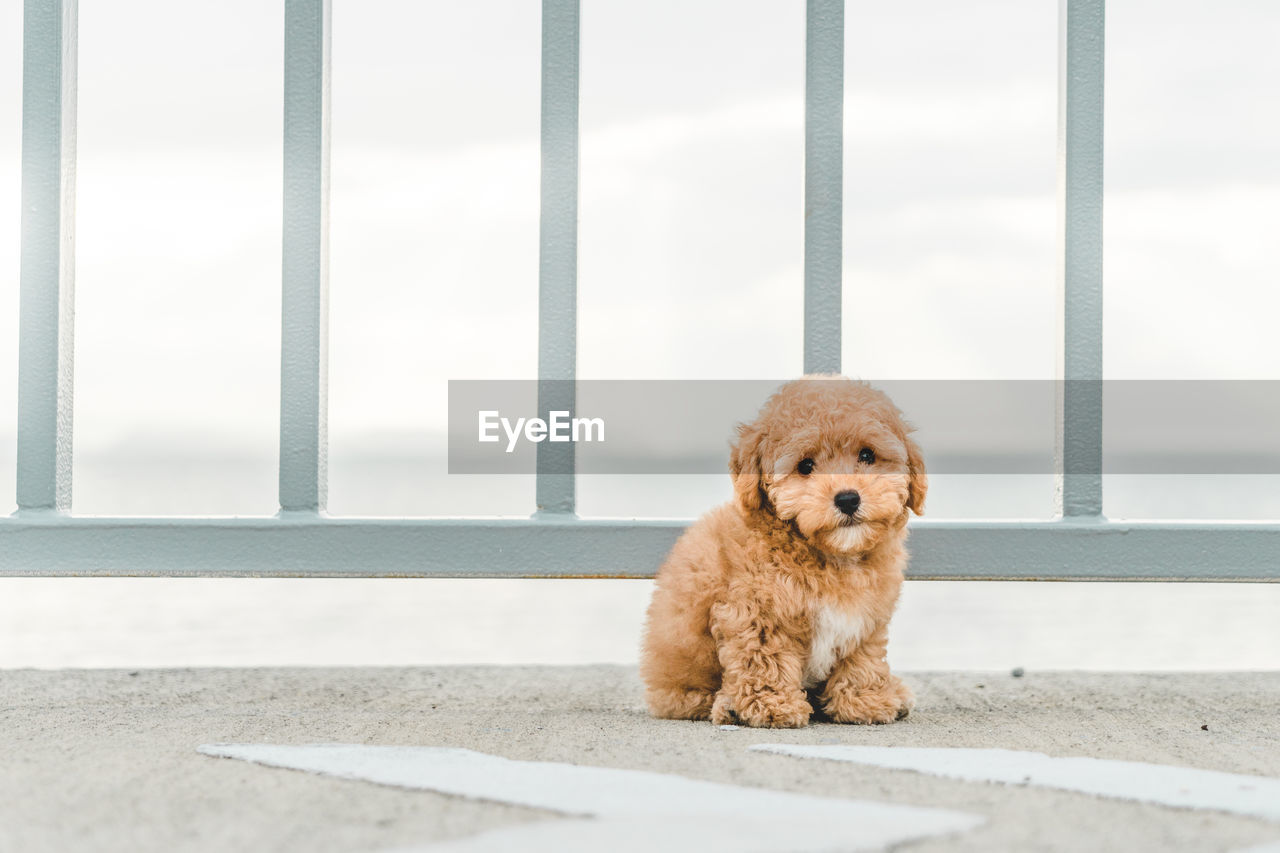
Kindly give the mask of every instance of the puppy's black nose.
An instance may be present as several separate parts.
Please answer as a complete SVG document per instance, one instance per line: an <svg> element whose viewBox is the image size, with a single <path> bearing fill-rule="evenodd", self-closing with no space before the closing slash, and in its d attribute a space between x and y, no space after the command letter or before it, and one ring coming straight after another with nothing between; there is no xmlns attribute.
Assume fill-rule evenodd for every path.
<svg viewBox="0 0 1280 853"><path fill-rule="evenodd" d="M860 506L860 496L857 491L849 490L838 493L834 498L834 502L838 509L843 513L850 516L854 515Z"/></svg>

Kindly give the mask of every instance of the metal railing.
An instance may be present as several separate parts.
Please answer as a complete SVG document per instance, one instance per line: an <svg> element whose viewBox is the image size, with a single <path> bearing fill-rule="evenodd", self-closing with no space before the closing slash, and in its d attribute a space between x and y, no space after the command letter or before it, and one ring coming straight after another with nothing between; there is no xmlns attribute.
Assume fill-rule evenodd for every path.
<svg viewBox="0 0 1280 853"><path fill-rule="evenodd" d="M588 520L576 517L572 444L539 444L536 514L527 519L345 519L326 516L327 265L330 0L285 0L284 82L283 305L279 515L258 519L86 518L71 516L73 265L76 95L76 0L25 0L17 513L0 521L0 575L553 576L650 576L685 526L685 522ZM1280 580L1280 523L1110 522L1102 516L1102 261L1104 0L1061 0L1059 170L1062 380L1058 406L1058 518L1050 521L914 522L912 578ZM579 0L542 0L542 157L539 301L539 379L573 380L576 362ZM807 0L805 157L804 364L807 373L840 370L841 304L844 9L842 0ZM552 381L540 385L539 408L573 410L572 382Z"/></svg>

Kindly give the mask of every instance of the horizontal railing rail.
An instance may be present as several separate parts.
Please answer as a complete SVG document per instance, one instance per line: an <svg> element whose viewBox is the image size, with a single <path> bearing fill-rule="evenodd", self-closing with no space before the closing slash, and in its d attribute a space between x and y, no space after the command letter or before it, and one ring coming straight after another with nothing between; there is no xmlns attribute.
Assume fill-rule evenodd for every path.
<svg viewBox="0 0 1280 853"><path fill-rule="evenodd" d="M688 522L677 520L596 520L562 516L527 519L363 519L308 517L294 513L278 518L152 519L36 516L0 522L0 559L8 575L395 577L650 577ZM910 579L1048 580L1275 581L1280 524L1075 521L913 521Z"/></svg>
<svg viewBox="0 0 1280 853"><path fill-rule="evenodd" d="M0 520L0 575L423 576L504 577L520 576L649 577L686 525L686 521L578 519L572 444L539 444L535 514L527 519L360 519L331 517L326 513L330 0L285 0L283 249L279 514L271 518L90 518L71 515L77 0L24 0L21 283L16 513ZM1102 515L1102 402L1100 381L1058 382L1057 519L1046 521L923 521L912 523L913 579L1181 580L1280 581L1280 523L1114 522ZM1105 0L1060 0L1059 176L1060 379L1101 380L1103 311L1102 245ZM539 340L540 411L573 410L577 352L578 117L580 0L543 0ZM806 372L840 372L841 358L844 0L807 0L805 110L804 365Z"/></svg>

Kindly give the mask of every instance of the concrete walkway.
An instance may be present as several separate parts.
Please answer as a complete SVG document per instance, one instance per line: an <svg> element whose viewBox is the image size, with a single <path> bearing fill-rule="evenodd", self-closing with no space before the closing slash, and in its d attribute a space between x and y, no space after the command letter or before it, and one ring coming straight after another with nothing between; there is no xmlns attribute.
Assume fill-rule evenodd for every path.
<svg viewBox="0 0 1280 853"><path fill-rule="evenodd" d="M969 812L986 817L986 825L962 834L901 845L903 850L1237 850L1280 841L1280 823L1210 811L1192 811L1040 788L960 781L897 770L747 751L755 743L998 748L1157 763L1280 778L1280 673L1167 675L958 673L906 675L918 693L918 710L908 721L880 728L816 724L798 731L721 730L713 725L652 720L644 713L633 668L596 667L518 668L0 671L0 851L376 851L411 846L549 818L545 811L388 787L201 755L196 748L207 743L341 743L464 747L507 758L654 771L729 784Z"/></svg>

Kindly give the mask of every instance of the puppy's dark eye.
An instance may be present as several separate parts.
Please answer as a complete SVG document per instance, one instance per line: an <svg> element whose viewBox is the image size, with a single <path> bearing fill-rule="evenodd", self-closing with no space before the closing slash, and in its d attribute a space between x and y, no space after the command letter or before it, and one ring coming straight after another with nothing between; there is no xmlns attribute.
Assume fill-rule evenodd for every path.
<svg viewBox="0 0 1280 853"><path fill-rule="evenodd" d="M797 472L804 476L807 476L812 473L815 467L814 459L806 458L801 460L797 467Z"/></svg>
<svg viewBox="0 0 1280 853"><path fill-rule="evenodd" d="M858 457L858 461L865 464L872 464L875 462L876 458L874 451L870 448L863 447L859 452Z"/></svg>

